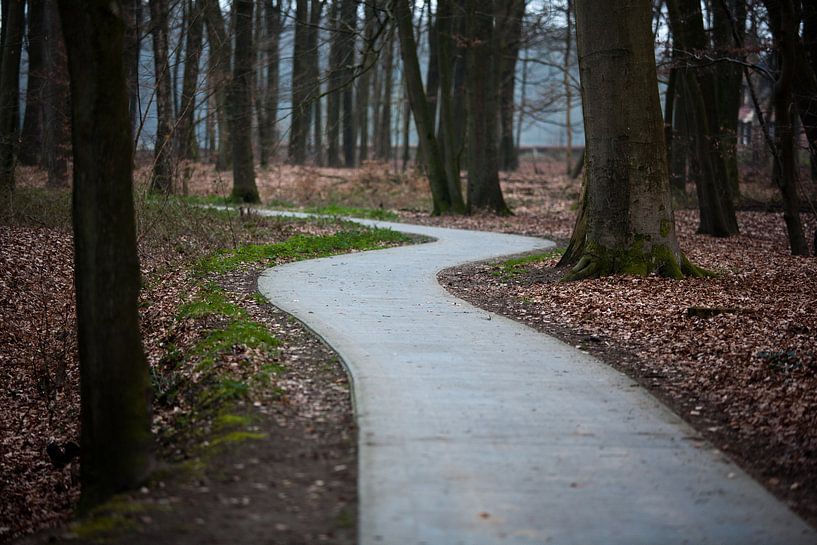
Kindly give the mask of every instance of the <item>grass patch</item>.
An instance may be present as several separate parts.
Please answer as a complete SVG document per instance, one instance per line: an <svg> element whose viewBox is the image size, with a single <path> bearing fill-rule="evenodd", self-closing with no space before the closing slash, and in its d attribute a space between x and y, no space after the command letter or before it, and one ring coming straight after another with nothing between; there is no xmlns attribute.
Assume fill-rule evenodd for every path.
<svg viewBox="0 0 817 545"><path fill-rule="evenodd" d="M251 419L249 416L232 414L230 413L223 413L216 417L213 423L213 428L220 431L223 430L240 428L248 426L251 424Z"/></svg>
<svg viewBox="0 0 817 545"><path fill-rule="evenodd" d="M219 436L213 439L209 444L213 447L217 447L229 444L233 444L256 440L262 440L267 438L267 434L259 432L241 431L235 431Z"/></svg>
<svg viewBox="0 0 817 545"><path fill-rule="evenodd" d="M331 204L319 207L312 207L304 209L305 212L334 216L351 217L388 221L395 221L399 220L399 216L395 213L389 210L378 208L363 208L349 207L337 204Z"/></svg>
<svg viewBox="0 0 817 545"><path fill-rule="evenodd" d="M492 276L498 277L502 280L510 280L519 277L527 271L529 265L549 260L563 255L565 248L556 248L543 253L538 253L517 258L510 259L500 263L494 267L491 271Z"/></svg>
<svg viewBox="0 0 817 545"><path fill-rule="evenodd" d="M225 291L212 284L205 284L194 300L180 306L177 311L177 319L200 318L205 316L218 315L230 318L238 318L243 317L247 314L241 308L227 301Z"/></svg>
<svg viewBox="0 0 817 545"><path fill-rule="evenodd" d="M249 393L249 385L241 381L228 378L223 378L215 384L201 391L197 397L197 401L196 405L201 409L216 409L223 406L228 403L246 399Z"/></svg>
<svg viewBox="0 0 817 545"><path fill-rule="evenodd" d="M272 244L248 244L233 250L221 250L198 261L194 267L194 272L200 276L212 273L221 274L235 270L246 264L263 264L278 260L288 261L322 257L356 250L360 251L380 248L385 244L405 243L411 240L404 235L391 230L383 229L356 229L324 236L306 235L295 235L283 242Z"/></svg>
<svg viewBox="0 0 817 545"><path fill-rule="evenodd" d="M232 350L234 346L241 345L254 349L271 350L279 345L280 341L276 338L261 324L245 319L237 319L230 322L226 327L212 331L192 348L191 355L200 357L199 368L205 368L211 366L221 354Z"/></svg>

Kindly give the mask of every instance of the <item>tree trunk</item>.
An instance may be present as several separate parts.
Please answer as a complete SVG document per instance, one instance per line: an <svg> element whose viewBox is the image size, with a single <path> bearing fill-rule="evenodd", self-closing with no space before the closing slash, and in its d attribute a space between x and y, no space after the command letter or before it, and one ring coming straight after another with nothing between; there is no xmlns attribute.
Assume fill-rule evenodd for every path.
<svg viewBox="0 0 817 545"><path fill-rule="evenodd" d="M468 86L467 95L470 120L468 127L468 200L467 205L469 213L480 211L490 211L499 215L509 215L510 211L504 200L500 186L498 173L497 124L498 117L497 48L494 32L493 0L466 0L467 11L469 46L467 54L468 60Z"/></svg>
<svg viewBox="0 0 817 545"><path fill-rule="evenodd" d="M386 32L385 55L383 73L383 83L380 102L382 103L376 130L376 156L378 160L386 162L390 160L392 152L391 136L393 84L394 70L394 33L392 27Z"/></svg>
<svg viewBox="0 0 817 545"><path fill-rule="evenodd" d="M582 210L586 227L583 233L578 224L571 243L578 250L571 252L577 262L566 278L571 279L619 273L646 275L653 272L676 278L698 272L684 257L677 242L670 198L662 118L658 93L651 27L652 10L649 2L630 3L626 5L576 0L576 24L586 140L586 195Z"/></svg>
<svg viewBox="0 0 817 545"><path fill-rule="evenodd" d="M27 40L28 44L28 65L27 86L24 118L20 138L18 157L20 164L31 166L40 164L43 141L43 112L44 86L48 76L44 66L44 8L45 0L29 0Z"/></svg>
<svg viewBox="0 0 817 545"><path fill-rule="evenodd" d="M460 178L460 164L455 141L452 98L453 82L453 63L452 54L453 40L452 33L453 23L452 4L451 0L437 0L437 47L440 84L439 94L440 100L439 143L444 162L449 195L453 212L460 212L465 210L465 204L463 199Z"/></svg>
<svg viewBox="0 0 817 545"><path fill-rule="evenodd" d="M777 152L777 165L775 177L781 191L784 207L784 220L786 224L792 255L808 255L809 251L800 216L800 204L797 188L798 175L795 156L796 149L793 125L795 111L794 92L794 80L797 75L797 55L796 42L799 38L797 29L799 22L796 18L792 0L763 0L771 18L776 21L772 26L780 67L774 90L775 120L775 136Z"/></svg>
<svg viewBox="0 0 817 545"><path fill-rule="evenodd" d="M280 59L281 4L280 0L263 0L263 13L265 33L266 75L266 89L257 98L257 105L259 121L259 161L262 166L268 165L273 154L278 137L276 128L278 112ZM262 14L258 14L259 19Z"/></svg>
<svg viewBox="0 0 817 545"><path fill-rule="evenodd" d="M195 118L196 100L198 89L199 65L201 56L203 32L203 13L201 0L190 0L187 9L188 18L184 65L183 84L177 130L178 154L179 158L192 161L198 159L198 146L195 128Z"/></svg>
<svg viewBox="0 0 817 545"><path fill-rule="evenodd" d="M43 118L43 160L48 176L48 186L53 187L65 187L69 186L68 165L71 153L71 111L68 64L58 8L56 0L45 0L44 13L44 30L46 38L46 44L44 48L44 67L49 76L44 85Z"/></svg>
<svg viewBox="0 0 817 545"><path fill-rule="evenodd" d="M154 59L156 124L156 136L154 146L154 160L150 186L151 191L166 193L172 193L172 137L173 129L171 120L173 115L170 67L168 56L168 9L167 0L149 0Z"/></svg>
<svg viewBox="0 0 817 545"><path fill-rule="evenodd" d="M342 98L343 114L342 118L343 130L343 141L344 163L347 168L353 168L356 164L356 119L354 109L355 48L357 27L357 5L355 0L342 0L341 9L341 54L341 65L342 69L341 78L343 87Z"/></svg>
<svg viewBox="0 0 817 545"><path fill-rule="evenodd" d="M720 118L717 91L717 81L713 66L696 66L699 62L690 55L684 68L690 118L694 124L697 154L696 158L701 167L701 175L696 184L699 198L700 217L699 232L716 236L730 236L738 233L738 225L727 181L727 169L725 156L721 148ZM676 49L687 52L704 51L707 47L707 40L703 25L703 17L700 3L696 0L667 0L669 17Z"/></svg>
<svg viewBox="0 0 817 545"><path fill-rule="evenodd" d="M408 4L408 0L393 0L392 6L394 10L399 35L401 56L403 61L406 86L419 138L426 153L427 169L433 204L433 214L437 215L447 213L451 211L460 213L461 210L452 209L452 201L448 191L448 183L444 164L437 143L427 101L423 87L419 64L416 53L417 49L413 34L411 9Z"/></svg>
<svg viewBox="0 0 817 545"><path fill-rule="evenodd" d="M329 56L329 65L327 107L327 166L336 167L340 166L340 122L341 106L342 58L343 52L342 48L340 14L340 4L342 0L332 0L332 4L329 19L329 24L332 32Z"/></svg>
<svg viewBox="0 0 817 545"><path fill-rule="evenodd" d="M235 34L234 72L230 90L231 118L230 126L233 145L233 183L232 198L248 203L256 203L260 201L255 179L252 143L252 96L254 65L253 60L254 55L252 41L254 0L234 0Z"/></svg>
<svg viewBox="0 0 817 545"><path fill-rule="evenodd" d="M15 152L17 143L20 63L24 22L24 0L6 0L6 17L1 21L5 34L2 51L2 63L0 67L0 214L9 207L15 184Z"/></svg>
<svg viewBox="0 0 817 545"><path fill-rule="evenodd" d="M215 111L218 128L216 162L216 169L221 171L226 170L230 167L232 161L231 154L232 148L228 113L229 107L230 63L232 48L218 0L200 0L204 2L205 23L209 44L208 59L210 66L211 87L210 91L215 97Z"/></svg>
<svg viewBox="0 0 817 545"><path fill-rule="evenodd" d="M522 28L526 4L526 0L511 0L503 3L497 3L497 23L496 27L499 34L498 55L497 59L500 91L500 132L499 163L500 169L509 171L518 169L518 151L514 143L513 116L514 118L516 69L517 61L519 54ZM568 25L567 49L566 58L569 58L570 26ZM568 98L567 104L568 128L569 132L569 114L571 106ZM571 14L568 10L568 22Z"/></svg>
<svg viewBox="0 0 817 545"><path fill-rule="evenodd" d="M81 4L70 0L59 0L60 12L67 49L71 81L74 169L73 209L75 257L75 277L81 392L81 508L88 509L120 491L137 486L147 478L152 465L152 439L150 429L150 379L140 337L137 301L140 285L132 189L133 152L123 50L125 27L121 7L108 1L90 0Z"/></svg>
<svg viewBox="0 0 817 545"><path fill-rule="evenodd" d="M468 125L466 101L467 51L465 44L465 38L468 32L465 14L466 10L466 0L455 0L455 9L452 21L452 29L453 35L459 37L456 41L456 53L454 61L453 104L453 119L454 153L460 158L466 145L466 134Z"/></svg>
<svg viewBox="0 0 817 545"><path fill-rule="evenodd" d="M737 154L737 133L739 112L742 98L742 67L745 57L741 50L745 35L747 13L745 0L717 0L712 3L714 44L717 56L721 58L729 58L733 61L719 66L717 72L718 126L719 145L724 157L727 188L733 203L740 197Z"/></svg>
<svg viewBox="0 0 817 545"><path fill-rule="evenodd" d="M309 65L307 56L309 41L309 5L308 0L297 0L296 7L292 69L292 113L290 119L290 129L288 155L288 160L291 164L302 165L305 161L308 129L309 97Z"/></svg>
<svg viewBox="0 0 817 545"><path fill-rule="evenodd" d="M357 103L356 108L358 116L357 122L359 135L359 160L361 164L368 160L369 122L369 97L371 86L371 72L376 65L375 43L374 45L376 17L375 9L373 4L366 4L365 10L363 54L361 62L362 70L357 87Z"/></svg>
<svg viewBox="0 0 817 545"><path fill-rule="evenodd" d="M126 0L123 2L126 25L124 56L129 102L129 107L132 131L134 137L141 121L141 108L139 102L139 73L142 32L142 0Z"/></svg>

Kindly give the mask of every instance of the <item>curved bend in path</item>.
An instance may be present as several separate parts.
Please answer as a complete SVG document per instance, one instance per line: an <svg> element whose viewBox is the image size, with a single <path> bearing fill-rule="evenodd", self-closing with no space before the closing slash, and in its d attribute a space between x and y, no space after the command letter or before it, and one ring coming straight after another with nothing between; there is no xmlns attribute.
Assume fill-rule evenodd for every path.
<svg viewBox="0 0 817 545"><path fill-rule="evenodd" d="M276 305L299 318L337 350L351 372L359 433L359 542L363 545L489 545L505 543L572 545L701 544L817 544L814 531L748 476L716 452L689 427L627 377L568 345L514 322L482 311L450 295L437 283L436 272L449 266L553 246L549 241L527 237L377 222L381 226L437 238L436 242L295 263L269 269L259 280L260 291Z"/></svg>

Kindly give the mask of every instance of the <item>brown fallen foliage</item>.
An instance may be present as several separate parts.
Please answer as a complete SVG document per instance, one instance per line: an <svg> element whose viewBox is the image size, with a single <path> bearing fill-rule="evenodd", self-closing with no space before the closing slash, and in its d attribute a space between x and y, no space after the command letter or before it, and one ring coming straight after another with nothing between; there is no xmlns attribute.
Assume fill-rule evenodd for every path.
<svg viewBox="0 0 817 545"><path fill-rule="evenodd" d="M779 213L739 213L741 236L725 239L696 235L697 213L683 210L675 215L681 243L692 261L717 273L717 277L676 281L653 276L645 278L619 276L566 283L558 281L565 271L554 268L558 257L527 266L519 276L504 275L496 265L481 264L443 273L440 280L455 294L479 306L519 320L601 357L648 387L775 492L811 521L817 520L817 297L817 259L789 256L784 225ZM814 218L803 216L810 231L815 228ZM543 222L539 234L547 234L551 224ZM530 232L529 218L521 221L524 230Z"/></svg>
<svg viewBox="0 0 817 545"><path fill-rule="evenodd" d="M66 193L20 195L15 222L0 227L0 541L67 521L79 496L78 462L55 468L45 453L49 442L79 441L79 376L76 347L73 271L73 243L68 222ZM158 365L167 352L168 335L179 336L178 343L189 345L212 327L206 320L188 321L176 326L175 317L178 306L196 289L187 271L192 260L216 249L244 243L279 242L295 234L327 234L337 232L339 224L279 220L249 216L229 220L186 205L170 201L138 206L139 245L144 287L141 296L141 323L144 346L156 381L168 380ZM279 392L286 392L287 407L282 416L302 431L316 411L326 413L332 433L347 435L351 411L334 390L322 393L321 386L327 382L348 398L343 371L325 377L327 353L310 347L316 342L308 333L295 334L299 324L288 324L290 344L282 349L281 359L288 364L299 359L298 353L306 353L300 368L281 379ZM189 415L190 404L154 406L154 431L165 439L163 457L184 457L186 446L171 439L179 416ZM256 363L241 366L243 373L251 373L266 361L255 351L237 351L220 362L232 371L236 361ZM238 298L259 320L265 321L249 293ZM187 367L176 380L195 382L193 366ZM279 319L273 331L278 335L285 320ZM288 441L305 445L308 438ZM338 441L330 437L323 448ZM345 475L342 480L354 482L353 476ZM309 519L300 526L308 528Z"/></svg>

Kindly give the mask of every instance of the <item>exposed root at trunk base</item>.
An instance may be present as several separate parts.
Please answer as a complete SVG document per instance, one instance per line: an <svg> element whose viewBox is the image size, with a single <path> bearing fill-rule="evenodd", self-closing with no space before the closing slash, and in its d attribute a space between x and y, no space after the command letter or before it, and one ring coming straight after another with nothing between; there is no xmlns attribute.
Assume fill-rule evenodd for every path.
<svg viewBox="0 0 817 545"><path fill-rule="evenodd" d="M667 246L657 245L645 251L641 243L635 243L631 249L616 251L594 245L586 244L584 250L580 255L576 264L561 280L570 281L601 277L616 274L625 274L639 276L646 276L652 273L656 273L664 277L678 279L689 277L712 277L713 273L691 263L685 255L681 254L679 259Z"/></svg>

